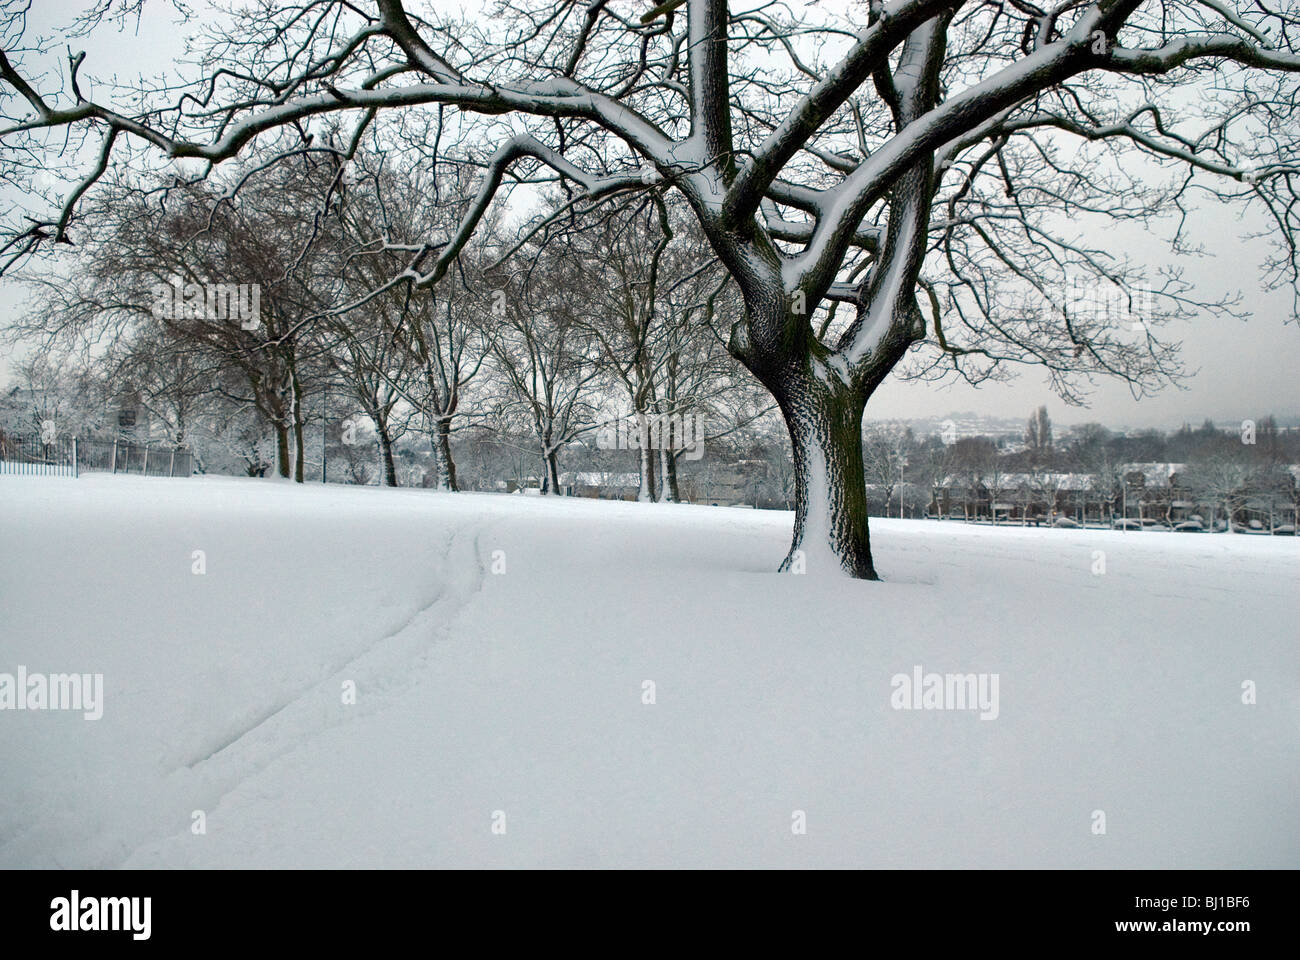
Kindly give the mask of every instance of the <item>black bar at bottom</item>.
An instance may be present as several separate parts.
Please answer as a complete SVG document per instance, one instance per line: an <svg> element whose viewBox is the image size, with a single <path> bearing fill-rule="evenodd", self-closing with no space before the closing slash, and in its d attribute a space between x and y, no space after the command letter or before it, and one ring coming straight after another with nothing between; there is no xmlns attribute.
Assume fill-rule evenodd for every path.
<svg viewBox="0 0 1300 960"><path fill-rule="evenodd" d="M198 945L206 947L265 945L319 946L333 952L352 944L371 947L398 938L431 936L451 948L457 930L487 944L512 935L531 936L536 947L551 939L589 938L596 929L648 943L675 929L696 929L742 941L780 934L820 941L835 932L861 944L898 942L928 949L945 945L984 949L999 943L1097 943L1186 946L1202 942L1219 950L1289 939L1296 873L1271 871L708 872L595 872L249 871L9 871L0 901L0 927L7 947L25 944L90 950Z"/></svg>

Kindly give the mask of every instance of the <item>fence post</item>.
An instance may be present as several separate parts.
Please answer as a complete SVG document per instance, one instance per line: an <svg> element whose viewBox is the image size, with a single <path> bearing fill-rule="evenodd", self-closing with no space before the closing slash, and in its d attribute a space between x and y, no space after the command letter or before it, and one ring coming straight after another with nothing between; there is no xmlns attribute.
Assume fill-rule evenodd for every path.
<svg viewBox="0 0 1300 960"><path fill-rule="evenodd" d="M147 472L149 453L149 445L146 443L144 450L144 454L142 472L142 476L147 476Z"/></svg>
<svg viewBox="0 0 1300 960"><path fill-rule="evenodd" d="M78 440L74 437L72 440L72 462L73 478L79 478L78 448Z"/></svg>
<svg viewBox="0 0 1300 960"><path fill-rule="evenodd" d="M174 470L176 449L174 446L171 451L169 466L169 478L174 477Z"/></svg>
<svg viewBox="0 0 1300 960"><path fill-rule="evenodd" d="M115 437L113 444L111 472L115 474L116 473L118 441Z"/></svg>

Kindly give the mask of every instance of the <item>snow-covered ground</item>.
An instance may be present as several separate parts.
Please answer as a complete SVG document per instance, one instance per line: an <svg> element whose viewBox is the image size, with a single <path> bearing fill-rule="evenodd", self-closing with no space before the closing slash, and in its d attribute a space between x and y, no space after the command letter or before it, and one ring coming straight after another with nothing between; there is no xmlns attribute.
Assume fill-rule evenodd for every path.
<svg viewBox="0 0 1300 960"><path fill-rule="evenodd" d="M520 866L1297 867L1300 856L1300 539L977 527L954 522L872 521L882 584L774 574L789 540L789 513L289 484L256 480L87 477L72 479L0 477L0 673L103 673L103 719L72 712L0 710L0 866ZM997 711L893 709L891 680L922 672L998 675ZM1242 703L1245 682L1254 682L1257 703Z"/></svg>

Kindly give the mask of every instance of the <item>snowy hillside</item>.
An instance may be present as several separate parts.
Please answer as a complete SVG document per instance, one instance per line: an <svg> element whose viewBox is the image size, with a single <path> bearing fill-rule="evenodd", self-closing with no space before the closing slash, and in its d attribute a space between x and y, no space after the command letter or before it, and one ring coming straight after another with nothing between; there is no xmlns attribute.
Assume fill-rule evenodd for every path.
<svg viewBox="0 0 1300 960"><path fill-rule="evenodd" d="M1289 538L986 528L946 522L872 521L881 584L774 574L789 541L791 515L731 509L295 485L256 480L87 477L75 479L0 477L0 673L103 673L103 718L46 710L0 710L0 867L475 866L1297 867L1300 857L1300 542ZM921 673L997 675L997 709L897 709L897 678ZM1247 680L1258 702L1242 703Z"/></svg>

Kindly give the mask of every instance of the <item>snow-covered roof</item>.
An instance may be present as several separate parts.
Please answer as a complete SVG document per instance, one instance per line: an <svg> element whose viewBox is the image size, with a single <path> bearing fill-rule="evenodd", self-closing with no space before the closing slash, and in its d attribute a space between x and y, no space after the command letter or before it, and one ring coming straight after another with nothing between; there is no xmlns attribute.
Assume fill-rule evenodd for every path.
<svg viewBox="0 0 1300 960"><path fill-rule="evenodd" d="M1097 475L1082 473L1038 473L1005 472L987 476L980 481L987 487L994 486L1001 490L1010 490L1024 487L1033 489L1054 490L1090 490L1097 484ZM969 478L956 475L948 475L939 483L940 487L964 487L972 485L974 481Z"/></svg>
<svg viewBox="0 0 1300 960"><path fill-rule="evenodd" d="M998 479L1003 488L1017 488L1022 487L1034 489L1061 490L1087 490L1095 483L1095 475L1079 473L1002 473Z"/></svg>
<svg viewBox="0 0 1300 960"><path fill-rule="evenodd" d="M1132 462L1120 465L1120 473L1125 474L1137 472L1142 474L1146 483L1156 485L1167 484L1173 475L1184 472L1187 464L1183 463Z"/></svg>
<svg viewBox="0 0 1300 960"><path fill-rule="evenodd" d="M1066 473L1062 474L1053 474L1053 484L1056 489L1065 490L1086 490L1095 486L1098 479L1096 475L1085 473Z"/></svg>

